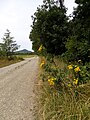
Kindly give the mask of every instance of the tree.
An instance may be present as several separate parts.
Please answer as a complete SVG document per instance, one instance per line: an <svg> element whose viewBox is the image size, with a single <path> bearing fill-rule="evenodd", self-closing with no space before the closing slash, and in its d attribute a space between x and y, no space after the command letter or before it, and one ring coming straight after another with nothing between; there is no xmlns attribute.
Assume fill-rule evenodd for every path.
<svg viewBox="0 0 90 120"><path fill-rule="evenodd" d="M69 37L69 39L68 39L66 44L67 54L69 60L76 60L81 59L84 63L90 61L90 1L88 0L75 0L75 1L78 5L76 9L74 10L73 14L73 18L70 25L72 26L72 30L71 34L72 33Z"/></svg>
<svg viewBox="0 0 90 120"><path fill-rule="evenodd" d="M1 51L3 52L3 55L7 57L7 58L12 56L14 53L19 47L19 45L17 45L16 41L13 41L14 37L12 37L10 36L11 32L7 29L5 34L4 35L3 39L2 37L3 41L3 42L0 47L1 47Z"/></svg>
<svg viewBox="0 0 90 120"><path fill-rule="evenodd" d="M43 5L39 8L37 10L34 15L33 19L33 23L32 30L30 34L30 38L33 42L34 47L33 45L34 50L37 50L39 47L41 43L46 49L48 53L57 54L63 54L61 53L65 52L65 42L68 35L68 26L67 28L68 22L68 18L66 16L66 11L65 7L61 6L61 4L58 6L54 0L44 0Z"/></svg>

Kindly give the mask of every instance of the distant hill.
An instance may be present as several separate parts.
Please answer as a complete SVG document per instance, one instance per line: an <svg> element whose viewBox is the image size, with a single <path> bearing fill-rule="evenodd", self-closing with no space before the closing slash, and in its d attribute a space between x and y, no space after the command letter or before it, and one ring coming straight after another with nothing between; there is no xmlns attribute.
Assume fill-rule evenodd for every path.
<svg viewBox="0 0 90 120"><path fill-rule="evenodd" d="M17 51L17 53L30 53L32 52L26 49L21 50Z"/></svg>

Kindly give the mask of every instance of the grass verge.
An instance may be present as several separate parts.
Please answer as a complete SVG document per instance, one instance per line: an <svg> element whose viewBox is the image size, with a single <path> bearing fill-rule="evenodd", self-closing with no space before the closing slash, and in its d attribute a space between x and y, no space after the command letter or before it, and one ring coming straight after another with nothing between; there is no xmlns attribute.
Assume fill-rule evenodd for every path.
<svg viewBox="0 0 90 120"><path fill-rule="evenodd" d="M6 58L0 59L0 68L13 64L21 61L25 59L23 58L30 58L36 56L34 55L17 55L15 56L11 59L4 59Z"/></svg>
<svg viewBox="0 0 90 120"><path fill-rule="evenodd" d="M65 88L63 88L63 90L58 92L58 91L54 90L56 89L50 88L50 87L47 83L43 83L42 88L41 96L39 101L42 101L38 103L40 104L38 115L39 115L39 119L37 120L90 120L90 84L88 84L84 86L78 87L77 91L78 95L77 97L75 93L73 90L69 89L70 90L65 90Z"/></svg>
<svg viewBox="0 0 90 120"><path fill-rule="evenodd" d="M13 64L21 61L25 59L18 57L20 58L15 58L10 60L8 59L0 59L0 68Z"/></svg>

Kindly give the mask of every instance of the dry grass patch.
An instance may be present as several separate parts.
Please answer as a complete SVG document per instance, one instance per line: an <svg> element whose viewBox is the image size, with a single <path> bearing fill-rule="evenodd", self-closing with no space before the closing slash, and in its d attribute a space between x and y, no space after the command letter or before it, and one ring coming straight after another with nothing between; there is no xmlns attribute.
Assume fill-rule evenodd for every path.
<svg viewBox="0 0 90 120"><path fill-rule="evenodd" d="M16 59L11 60L5 59L0 59L0 68L13 64L19 62L23 60L22 58L18 58Z"/></svg>

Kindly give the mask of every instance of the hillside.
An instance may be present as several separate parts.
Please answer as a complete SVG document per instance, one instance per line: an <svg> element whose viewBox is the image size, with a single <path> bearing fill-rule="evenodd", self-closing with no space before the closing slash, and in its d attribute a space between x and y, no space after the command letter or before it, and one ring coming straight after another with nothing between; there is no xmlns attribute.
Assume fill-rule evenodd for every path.
<svg viewBox="0 0 90 120"><path fill-rule="evenodd" d="M32 52L26 49L21 50L17 51L17 53L30 53Z"/></svg>

